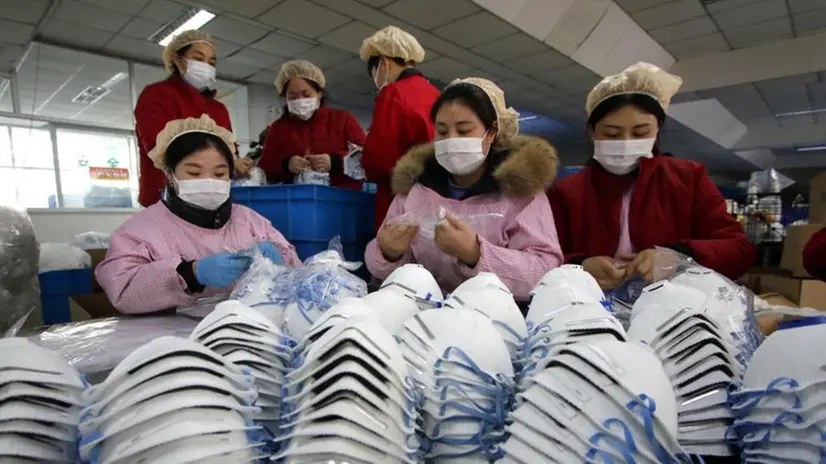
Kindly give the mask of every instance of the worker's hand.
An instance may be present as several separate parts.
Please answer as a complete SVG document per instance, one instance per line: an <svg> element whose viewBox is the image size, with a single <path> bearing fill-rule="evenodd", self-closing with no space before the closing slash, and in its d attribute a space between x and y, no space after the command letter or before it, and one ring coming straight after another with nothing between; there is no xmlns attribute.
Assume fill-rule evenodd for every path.
<svg viewBox="0 0 826 464"><path fill-rule="evenodd" d="M473 229L452 215L447 215L445 220L436 226L435 231L434 241L441 251L456 258L469 267L475 267L481 256L480 244L476 233Z"/></svg>
<svg viewBox="0 0 826 464"><path fill-rule="evenodd" d="M412 241L418 232L419 228L417 225L413 225L401 223L385 224L379 231L377 237L379 247L386 259L390 261L397 261L409 251Z"/></svg>
<svg viewBox="0 0 826 464"><path fill-rule="evenodd" d="M319 154L317 155L309 155L306 157L309 161L311 165L313 171L329 173L331 169L331 160L330 155L326 154Z"/></svg>
<svg viewBox="0 0 826 464"><path fill-rule="evenodd" d="M302 156L293 156L289 161L288 165L288 169L294 174L298 174L303 171L311 169L311 164L309 160Z"/></svg>
<svg viewBox="0 0 826 464"><path fill-rule="evenodd" d="M252 259L248 256L242 256L237 253L223 253L205 257L198 260L193 264L195 277L201 285L214 288L226 288L232 285L249 267Z"/></svg>
<svg viewBox="0 0 826 464"><path fill-rule="evenodd" d="M275 264L283 264L283 260L280 252L273 242L262 242L258 244L258 249L263 255Z"/></svg>
<svg viewBox="0 0 826 464"><path fill-rule="evenodd" d="M610 290L616 288L626 278L626 266L616 263L612 258L605 256L596 256L584 260L582 264L585 271L592 275L597 281L600 286L603 290Z"/></svg>
<svg viewBox="0 0 826 464"><path fill-rule="evenodd" d="M642 277L647 283L653 283L654 279L654 270L657 253L657 249L651 248L638 253L634 258L627 266L625 270L625 274L626 278L630 278L636 276Z"/></svg>
<svg viewBox="0 0 826 464"><path fill-rule="evenodd" d="M236 176L243 176L247 174L254 164L254 160L248 157L241 157L236 160L234 170Z"/></svg>

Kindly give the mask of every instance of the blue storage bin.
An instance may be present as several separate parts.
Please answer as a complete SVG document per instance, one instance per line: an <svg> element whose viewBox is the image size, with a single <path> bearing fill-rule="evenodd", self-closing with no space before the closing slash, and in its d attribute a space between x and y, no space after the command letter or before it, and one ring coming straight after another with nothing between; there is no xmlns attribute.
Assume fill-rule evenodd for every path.
<svg viewBox="0 0 826 464"><path fill-rule="evenodd" d="M231 192L233 202L249 207L268 219L296 248L299 256L302 260L327 249L329 241L336 236L340 236L344 249L345 256L348 260L363 261L365 245L374 237L374 194L364 192L317 185L278 185L266 186L234 187Z"/></svg>
<svg viewBox="0 0 826 464"><path fill-rule="evenodd" d="M43 322L46 325L71 322L70 300L71 296L88 294L93 292L93 269L78 269L76 270L64 270L44 272L39 274L39 278L41 290L41 310Z"/></svg>

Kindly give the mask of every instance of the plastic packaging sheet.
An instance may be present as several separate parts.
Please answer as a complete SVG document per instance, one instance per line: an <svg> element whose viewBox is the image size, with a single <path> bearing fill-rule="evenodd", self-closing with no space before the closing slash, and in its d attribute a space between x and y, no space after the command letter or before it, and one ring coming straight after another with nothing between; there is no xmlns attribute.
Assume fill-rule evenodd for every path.
<svg viewBox="0 0 826 464"><path fill-rule="evenodd" d="M387 224L399 224L414 225L419 227L419 235L426 239L433 240L435 236L435 230L437 226L445 221L448 215L452 215L472 228L490 221L501 221L504 216L498 213L488 213L468 215L462 215L454 214L442 206L440 206L438 211L433 214L407 213L390 219Z"/></svg>
<svg viewBox="0 0 826 464"><path fill-rule="evenodd" d="M748 194L766 194L779 193L786 188L794 184L795 181L773 169L753 172L750 176L748 184Z"/></svg>
<svg viewBox="0 0 826 464"><path fill-rule="evenodd" d="M132 351L158 337L165 336L187 337L198 323L194 320L178 316L145 316L143 317L117 317L50 326L44 332L28 335L31 340L58 353L81 373L91 374L110 370Z"/></svg>
<svg viewBox="0 0 826 464"><path fill-rule="evenodd" d="M86 269L91 267L91 256L82 248L78 246L66 243L42 243L40 251L39 266L40 272L44 272L60 270Z"/></svg>
<svg viewBox="0 0 826 464"><path fill-rule="evenodd" d="M75 245L85 250L96 249L108 249L110 244L110 234L99 232L91 231L75 235Z"/></svg>
<svg viewBox="0 0 826 464"><path fill-rule="evenodd" d="M293 278L294 270L288 266L275 264L256 249L253 253L251 266L239 280L230 296L230 299L239 301L250 307L254 307L279 325L284 321L284 312L293 297Z"/></svg>
<svg viewBox="0 0 826 464"><path fill-rule="evenodd" d="M343 159L343 170L345 175L355 180L365 180L366 176L363 168L361 164L362 151L362 147L348 142L348 152Z"/></svg>
<svg viewBox="0 0 826 464"><path fill-rule="evenodd" d="M25 210L7 205L0 205L0 333L5 333L11 328L16 326L21 319L25 319L39 305L40 291L38 276L40 249L31 220Z"/></svg>
<svg viewBox="0 0 826 464"><path fill-rule="evenodd" d="M249 172L243 177L232 181L233 186L260 186L267 185L267 180L266 173L260 168L256 166L250 168Z"/></svg>
<svg viewBox="0 0 826 464"><path fill-rule="evenodd" d="M330 177L329 173L307 170L308 171L303 171L296 176L295 181L296 184L330 185Z"/></svg>
<svg viewBox="0 0 826 464"><path fill-rule="evenodd" d="M217 295L199 298L191 305L179 307L177 309L177 314L187 317L199 320L201 319L214 310L216 305L228 299L230 294L220 294L222 295Z"/></svg>

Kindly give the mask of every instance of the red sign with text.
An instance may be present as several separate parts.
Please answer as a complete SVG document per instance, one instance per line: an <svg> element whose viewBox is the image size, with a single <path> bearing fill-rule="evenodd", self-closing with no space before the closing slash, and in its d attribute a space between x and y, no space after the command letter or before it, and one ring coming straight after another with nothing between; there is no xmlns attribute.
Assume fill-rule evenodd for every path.
<svg viewBox="0 0 826 464"><path fill-rule="evenodd" d="M90 178L94 180L119 181L128 181L129 177L129 170L125 168L92 167L90 167L89 170Z"/></svg>

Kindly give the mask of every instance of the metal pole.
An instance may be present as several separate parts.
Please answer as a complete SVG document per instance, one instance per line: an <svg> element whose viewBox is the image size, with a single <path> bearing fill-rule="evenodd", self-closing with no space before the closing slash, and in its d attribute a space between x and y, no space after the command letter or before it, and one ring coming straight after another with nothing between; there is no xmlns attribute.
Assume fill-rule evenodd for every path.
<svg viewBox="0 0 826 464"><path fill-rule="evenodd" d="M53 158L53 162L55 174L55 178L57 201L58 208L64 208L64 198L62 188L61 175L59 157L57 131L56 127L54 125L50 125L49 129L52 146Z"/></svg>
<svg viewBox="0 0 826 464"><path fill-rule="evenodd" d="M13 113L20 114L22 113L21 106L18 76L18 72L15 68L10 74L10 87L11 91L12 107Z"/></svg>

